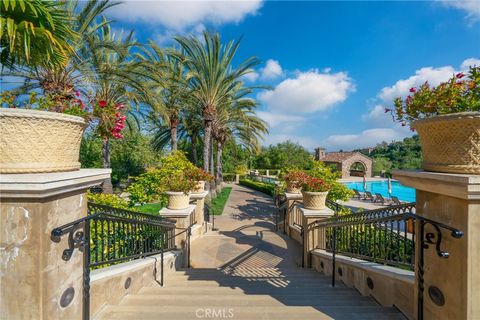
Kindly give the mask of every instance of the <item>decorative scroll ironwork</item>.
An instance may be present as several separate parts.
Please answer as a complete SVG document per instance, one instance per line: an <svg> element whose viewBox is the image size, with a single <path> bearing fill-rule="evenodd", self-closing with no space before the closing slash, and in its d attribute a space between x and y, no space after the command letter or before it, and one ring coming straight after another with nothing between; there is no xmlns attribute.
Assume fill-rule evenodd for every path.
<svg viewBox="0 0 480 320"><path fill-rule="evenodd" d="M56 228L51 233L51 239L55 242L61 242L61 237L68 234L68 248L63 251L62 260L69 261L76 248L83 253L83 319L89 320L90 298L90 270L96 268L153 255L160 254L162 263L161 282L163 286L163 253L175 248L175 237L185 233L188 249L187 263L189 266L191 227L197 222L193 221L188 228L176 228L174 223L161 217L111 207L92 203L88 203L88 213L85 217ZM175 229L181 229L179 233L175 234Z"/></svg>
<svg viewBox="0 0 480 320"><path fill-rule="evenodd" d="M448 231L451 237L458 239L463 236L463 232L457 229L442 223L415 214L415 202L395 206L343 215L336 215L326 220L317 220L307 226L307 235L318 229L323 229L325 236L325 250L332 252L332 270L335 270L335 254L340 254L376 262L415 270L418 281L418 319L423 319L424 283L424 251L433 246L437 256L446 259L451 255L442 246L443 232ZM419 248L419 256L415 265L415 241L420 241ZM428 232L424 231L426 226L430 226L433 230ZM335 276L333 272L332 279L332 286L335 286ZM332 203L328 204L333 207ZM436 296L440 296L437 292Z"/></svg>

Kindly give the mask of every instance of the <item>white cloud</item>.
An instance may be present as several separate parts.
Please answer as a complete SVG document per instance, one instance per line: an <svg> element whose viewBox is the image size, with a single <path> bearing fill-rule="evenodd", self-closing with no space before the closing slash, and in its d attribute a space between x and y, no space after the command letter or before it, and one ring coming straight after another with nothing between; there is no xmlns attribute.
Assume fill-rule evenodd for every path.
<svg viewBox="0 0 480 320"><path fill-rule="evenodd" d="M282 76L283 75L283 71L278 61L272 59L268 59L266 65L261 71L261 78L265 80L272 80Z"/></svg>
<svg viewBox="0 0 480 320"><path fill-rule="evenodd" d="M480 66L480 59L474 58L469 58L465 60L464 60L462 64L461 65L461 70L468 70L470 66Z"/></svg>
<svg viewBox="0 0 480 320"><path fill-rule="evenodd" d="M467 14L467 19L474 21L480 20L480 3L478 0L472 1L467 1L461 0L459 1L441 0L444 5L462 10L466 12Z"/></svg>
<svg viewBox="0 0 480 320"><path fill-rule="evenodd" d="M134 22L140 21L148 24L161 25L176 30L182 30L200 23L205 23L207 22L217 24L232 22L237 23L241 21L248 15L255 15L262 5L262 0L211 1L186 1L182 0L178 1L148 0L139 1L129 0L109 10L109 16L118 20Z"/></svg>
<svg viewBox="0 0 480 320"><path fill-rule="evenodd" d="M302 116L294 115L279 113L274 113L266 111L258 111L257 114L260 118L267 122L271 129L275 128L279 130L279 131L283 133L292 132L300 126L306 119Z"/></svg>
<svg viewBox="0 0 480 320"><path fill-rule="evenodd" d="M383 141L389 142L393 141L397 141L413 134L407 130L388 128L374 128L365 130L357 134L342 134L329 136L325 141L324 146L331 150L337 150L341 149L346 150L350 150L367 147L371 147Z"/></svg>
<svg viewBox="0 0 480 320"><path fill-rule="evenodd" d="M288 134L270 134L264 138L264 145L268 145L272 144L273 145L279 143L284 142L288 140L292 142L297 143L308 149L312 151L316 147L318 147L318 141L310 137Z"/></svg>
<svg viewBox="0 0 480 320"><path fill-rule="evenodd" d="M262 102L266 104L271 112L302 113L311 113L324 110L338 103L345 101L349 94L356 89L352 81L345 72L333 73L322 73L317 70L312 70L307 72L299 72L295 77L284 80L275 87L274 90L261 93L257 96Z"/></svg>
<svg viewBox="0 0 480 320"><path fill-rule="evenodd" d="M243 76L244 79L251 82L255 82L259 77L259 73L258 73L254 71L251 72L244 75Z"/></svg>

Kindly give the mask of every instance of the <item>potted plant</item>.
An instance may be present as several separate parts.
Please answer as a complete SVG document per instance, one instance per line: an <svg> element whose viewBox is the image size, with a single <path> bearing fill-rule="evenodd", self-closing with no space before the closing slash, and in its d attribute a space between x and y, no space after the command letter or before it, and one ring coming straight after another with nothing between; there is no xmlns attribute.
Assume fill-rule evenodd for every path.
<svg viewBox="0 0 480 320"><path fill-rule="evenodd" d="M420 86L410 88L410 95L404 99L398 98L394 101L395 109L386 109L386 112L391 112L394 120L401 122L402 126L410 125L412 130L416 130L419 135L423 158L423 169L430 171L453 173L480 174L480 67L470 67L468 74L459 73L453 76L450 80L435 87L430 86L427 82Z"/></svg>
<svg viewBox="0 0 480 320"><path fill-rule="evenodd" d="M167 190L165 193L168 198L168 203L167 208L174 210L179 210L187 208L189 205L190 196L190 192L196 185L198 182L189 178L183 173L176 173L171 175L164 177L161 182L163 188Z"/></svg>
<svg viewBox="0 0 480 320"><path fill-rule="evenodd" d="M80 168L79 156L80 144L84 129L91 120L97 121L97 129L102 138L122 138L121 132L124 127L125 117L122 113L123 106L110 104L105 101L91 100L88 108L77 91L75 98L67 99L51 96L37 97L36 92L31 92L28 101L20 102L17 96L10 92L5 92L1 94L0 106L0 155L0 173L26 173L72 171Z"/></svg>
<svg viewBox="0 0 480 320"><path fill-rule="evenodd" d="M190 179L197 182L196 183L196 184L191 191L191 193L197 194L199 193L203 193L205 190L205 183L208 182L212 182L214 179L214 177L200 168L196 167L194 167L186 172L186 176Z"/></svg>
<svg viewBox="0 0 480 320"><path fill-rule="evenodd" d="M330 189L330 185L324 180L310 176L306 176L303 181L302 188L303 202L306 209L320 210L325 208L327 204L325 204L328 193Z"/></svg>
<svg viewBox="0 0 480 320"><path fill-rule="evenodd" d="M306 176L306 174L302 171L298 170L295 170L288 172L283 178L286 183L287 187L287 192L290 193L300 193L301 191L302 185Z"/></svg>

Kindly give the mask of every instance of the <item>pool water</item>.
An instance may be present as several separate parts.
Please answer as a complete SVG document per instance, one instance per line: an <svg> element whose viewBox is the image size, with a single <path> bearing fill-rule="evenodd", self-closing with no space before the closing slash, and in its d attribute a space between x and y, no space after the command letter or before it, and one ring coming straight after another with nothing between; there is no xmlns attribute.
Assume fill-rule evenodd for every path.
<svg viewBox="0 0 480 320"><path fill-rule="evenodd" d="M396 196L402 201L411 202L415 202L415 189L401 185L398 181L393 180L391 181L392 187L392 194L390 195ZM366 191L370 191L374 195L375 193L379 193L385 197L391 197L388 193L388 183L385 179L385 181L367 181L367 186ZM357 182L350 182L346 184L349 189L356 189L360 192L364 192L363 185L363 181Z"/></svg>

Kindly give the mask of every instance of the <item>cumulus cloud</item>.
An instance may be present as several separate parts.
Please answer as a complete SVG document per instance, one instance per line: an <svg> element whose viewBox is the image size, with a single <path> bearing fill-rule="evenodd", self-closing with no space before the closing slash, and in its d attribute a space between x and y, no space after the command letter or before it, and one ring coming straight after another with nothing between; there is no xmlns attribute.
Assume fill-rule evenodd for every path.
<svg viewBox="0 0 480 320"><path fill-rule="evenodd" d="M441 1L444 5L465 11L467 15L466 17L471 21L476 21L480 20L480 3L478 0L470 1L465 1L463 0L459 1L441 0Z"/></svg>
<svg viewBox="0 0 480 320"><path fill-rule="evenodd" d="M470 66L480 66L480 59L474 58L469 58L465 60L464 60L461 65L461 70L464 71L468 70ZM480 1L479 4L480 6Z"/></svg>
<svg viewBox="0 0 480 320"><path fill-rule="evenodd" d="M283 75L283 71L278 61L272 59L268 59L266 65L261 71L261 78L265 80L272 80L282 76Z"/></svg>
<svg viewBox="0 0 480 320"><path fill-rule="evenodd" d="M176 30L181 30L202 23L211 23L218 24L231 22L236 23L241 22L247 15L255 15L262 5L262 0L213 1L165 1L145 0L141 1L129 0L121 4L112 8L109 12L109 16L118 20L134 22L142 22L157 25L162 25L168 28Z"/></svg>
<svg viewBox="0 0 480 320"><path fill-rule="evenodd" d="M251 82L255 82L259 77L259 73L254 71L249 73L248 73L244 75L243 76L244 79Z"/></svg>
<svg viewBox="0 0 480 320"><path fill-rule="evenodd" d="M350 134L330 135L325 141L324 145L328 148L334 150L342 149L345 150L350 150L374 146L383 141L390 142L400 140L412 134L407 130L396 130L392 128L374 128L365 130L357 134Z"/></svg>
<svg viewBox="0 0 480 320"><path fill-rule="evenodd" d="M345 72L331 73L322 73L315 69L310 71L297 73L295 77L286 79L281 82L271 91L261 93L258 97L260 101L267 105L270 111L292 113L310 113L325 110L338 103L345 101L350 93L354 91L355 87L351 78Z"/></svg>
<svg viewBox="0 0 480 320"><path fill-rule="evenodd" d="M278 129L279 132L285 133L292 132L306 120L304 117L296 115L292 115L280 113L274 113L266 111L258 111L257 114L260 118L267 122L271 129Z"/></svg>
<svg viewBox="0 0 480 320"><path fill-rule="evenodd" d="M284 142L288 140L292 142L297 143L301 145L309 150L313 151L314 148L318 146L318 141L310 137L306 136L295 135L289 134L270 134L264 138L264 145L276 144L279 143Z"/></svg>

